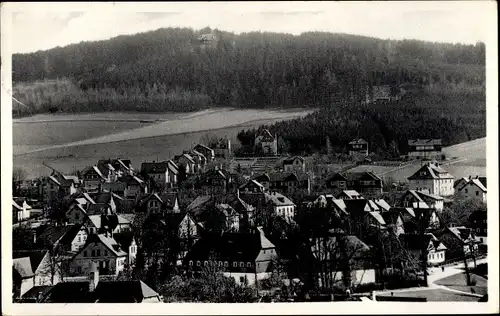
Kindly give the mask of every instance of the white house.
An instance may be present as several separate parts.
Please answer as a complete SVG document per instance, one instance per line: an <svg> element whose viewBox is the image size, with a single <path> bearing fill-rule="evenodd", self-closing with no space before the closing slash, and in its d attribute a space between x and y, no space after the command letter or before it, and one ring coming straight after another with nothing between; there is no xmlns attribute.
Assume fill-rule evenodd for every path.
<svg viewBox="0 0 500 316"><path fill-rule="evenodd" d="M88 236L86 244L73 258L70 265L70 273L73 275L86 275L90 272L91 262L96 263L99 269L100 274L105 275L118 275L124 268L128 255L119 245L113 237L108 233L103 234L93 234Z"/></svg>
<svg viewBox="0 0 500 316"><path fill-rule="evenodd" d="M270 203L272 206L275 214L283 217L288 220L293 220L295 215L295 211L296 205L287 197L277 192L273 191L269 193L264 193L266 202Z"/></svg>
<svg viewBox="0 0 500 316"><path fill-rule="evenodd" d="M13 210L13 216L12 218L14 223L20 222L26 220L30 218L30 214L31 206L30 206L25 202L27 201L23 201L22 206L21 206L13 200L12 202Z"/></svg>
<svg viewBox="0 0 500 316"><path fill-rule="evenodd" d="M428 193L445 197L450 196L454 194L454 177L448 172L441 167L436 163L428 163L424 165L411 176L408 178L409 182L409 186L410 190L420 191L424 191Z"/></svg>

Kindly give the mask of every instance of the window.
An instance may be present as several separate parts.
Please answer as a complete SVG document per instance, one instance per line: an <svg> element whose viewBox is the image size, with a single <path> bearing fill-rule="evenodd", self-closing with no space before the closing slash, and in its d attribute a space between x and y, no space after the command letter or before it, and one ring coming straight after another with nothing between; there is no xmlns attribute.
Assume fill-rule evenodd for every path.
<svg viewBox="0 0 500 316"><path fill-rule="evenodd" d="M468 193L468 189L464 189L464 192L467 193Z"/></svg>
<svg viewBox="0 0 500 316"><path fill-rule="evenodd" d="M193 261L189 261L189 266L193 266Z"/></svg>
<svg viewBox="0 0 500 316"><path fill-rule="evenodd" d="M251 266L252 266L250 262L247 263L247 268L251 268Z"/></svg>
<svg viewBox="0 0 500 316"><path fill-rule="evenodd" d="M240 278L240 282L242 285L245 281L245 279L242 275Z"/></svg>
<svg viewBox="0 0 500 316"><path fill-rule="evenodd" d="M230 264L226 261L225 263L224 261L224 267L228 267L229 265Z"/></svg>
<svg viewBox="0 0 500 316"><path fill-rule="evenodd" d="M101 254L100 249L97 249L97 256L100 256Z"/></svg>
<svg viewBox="0 0 500 316"><path fill-rule="evenodd" d="M219 267L222 267L223 266L223 262L221 261L219 261L218 264Z"/></svg>
<svg viewBox="0 0 500 316"><path fill-rule="evenodd" d="M476 196L479 196L479 191L476 191Z"/></svg>
<svg viewBox="0 0 500 316"><path fill-rule="evenodd" d="M81 242L81 236L78 236L77 241L80 242Z"/></svg>
<svg viewBox="0 0 500 316"><path fill-rule="evenodd" d="M208 266L208 261L204 261L204 265L205 267Z"/></svg>
<svg viewBox="0 0 500 316"><path fill-rule="evenodd" d="M106 256L108 256L108 251L106 249L104 252L105 257Z"/></svg>
<svg viewBox="0 0 500 316"><path fill-rule="evenodd" d="M95 250L92 250L91 252L91 256L94 257L95 257Z"/></svg>
<svg viewBox="0 0 500 316"><path fill-rule="evenodd" d="M83 252L83 256L86 257L87 257L87 252L85 249Z"/></svg>
<svg viewBox="0 0 500 316"><path fill-rule="evenodd" d="M244 262L240 262L240 268L243 268L244 266Z"/></svg>
<svg viewBox="0 0 500 316"><path fill-rule="evenodd" d="M199 261L197 261L197 266L200 267L201 266L201 262Z"/></svg>
<svg viewBox="0 0 500 316"><path fill-rule="evenodd" d="M233 267L237 267L238 266L237 262L233 262Z"/></svg>

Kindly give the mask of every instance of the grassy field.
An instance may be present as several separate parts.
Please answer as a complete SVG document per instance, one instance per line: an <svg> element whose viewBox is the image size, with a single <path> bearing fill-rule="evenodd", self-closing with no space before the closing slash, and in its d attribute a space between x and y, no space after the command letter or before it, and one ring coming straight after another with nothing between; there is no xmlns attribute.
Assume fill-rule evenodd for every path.
<svg viewBox="0 0 500 316"><path fill-rule="evenodd" d="M450 172L456 179L461 177L476 176L474 175L485 176L486 174L486 139L484 138L479 139L443 148L443 153L449 158L467 158L465 159L458 159L454 162L449 163L445 162L442 163L443 168ZM407 178L416 172L421 166L420 162L416 162L413 164L407 165L401 168L375 165L361 165L349 170L353 172L372 171L376 174L380 175L386 179L391 179L397 182L405 182Z"/></svg>
<svg viewBox="0 0 500 316"><path fill-rule="evenodd" d="M442 285L452 289L464 292L470 292L471 287L474 288L476 294L484 295L488 293L488 289L487 280L480 276L473 274L471 276L471 280L476 284L473 286L468 286L466 280L466 273L459 273L436 281L436 284Z"/></svg>
<svg viewBox="0 0 500 316"><path fill-rule="evenodd" d="M131 159L137 169L143 161L162 160L169 159L194 145L207 133L220 137L230 137L234 148L239 145L235 135L242 129L305 115L309 112L301 110L271 111L218 109L216 110L185 114L162 114L158 116L142 113L137 116L131 113L101 113L89 116L85 113L80 120L76 120L79 116L72 115L42 116L21 119L14 122L14 165L24 168L29 174L30 178L50 173L50 169L43 166L43 161L63 172L72 172L96 163L98 159L116 157ZM142 124L140 120L160 120L153 124ZM43 122L38 123L37 119Z"/></svg>

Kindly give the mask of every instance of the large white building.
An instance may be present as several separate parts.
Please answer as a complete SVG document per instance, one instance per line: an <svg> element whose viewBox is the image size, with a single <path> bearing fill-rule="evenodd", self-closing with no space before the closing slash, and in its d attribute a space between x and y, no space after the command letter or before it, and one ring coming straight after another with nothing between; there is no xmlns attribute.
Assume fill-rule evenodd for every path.
<svg viewBox="0 0 500 316"><path fill-rule="evenodd" d="M443 196L450 196L454 194L454 177L449 172L445 170L437 163L431 163L429 162L424 165L411 176L408 178L410 190L421 191L436 195Z"/></svg>

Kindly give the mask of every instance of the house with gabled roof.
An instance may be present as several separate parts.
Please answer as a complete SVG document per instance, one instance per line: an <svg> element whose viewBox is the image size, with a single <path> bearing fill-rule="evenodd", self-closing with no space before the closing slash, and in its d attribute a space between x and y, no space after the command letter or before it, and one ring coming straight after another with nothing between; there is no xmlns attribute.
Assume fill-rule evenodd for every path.
<svg viewBox="0 0 500 316"><path fill-rule="evenodd" d="M100 187L101 183L108 181L108 174L103 174L101 169L110 171L104 168L99 168L96 165L85 168L81 173L83 181L83 187L86 192L90 193L94 193L99 192Z"/></svg>
<svg viewBox="0 0 500 316"><path fill-rule="evenodd" d="M360 156L364 157L368 156L369 152L368 147L368 142L363 139L358 137L348 143L348 147L349 155L352 156Z"/></svg>
<svg viewBox="0 0 500 316"><path fill-rule="evenodd" d="M85 225L79 224L69 224L71 225L55 226L48 226L37 233L37 244L40 248L53 249L60 253L69 253L78 251L85 243L89 233Z"/></svg>
<svg viewBox="0 0 500 316"><path fill-rule="evenodd" d="M160 162L148 162L142 163L141 168L141 174L147 179L152 179L157 187L161 189L166 188L171 188L176 186L178 180L179 168L175 162L171 160Z"/></svg>
<svg viewBox="0 0 500 316"><path fill-rule="evenodd" d="M270 269L272 260L277 257L275 246L269 241L260 227L256 231L245 233L241 233L205 234L193 247L188 253L184 261L184 265L189 271L198 272L202 269L211 265L215 265L222 271L225 276L234 278L236 282L241 285L252 285L261 280L268 278L271 273Z"/></svg>
<svg viewBox="0 0 500 316"><path fill-rule="evenodd" d="M55 284L60 281L60 276L56 272L53 279L48 269L49 259L49 252L46 250L26 250L22 251L13 251L12 255L13 261L13 274L14 298L20 298L27 292L35 286L46 285L52 284L52 280Z"/></svg>
<svg viewBox="0 0 500 316"><path fill-rule="evenodd" d="M23 221L24 221L30 218L30 211L31 207L24 200L20 206L14 199L12 202L13 209L12 220L13 223L17 223Z"/></svg>
<svg viewBox="0 0 500 316"><path fill-rule="evenodd" d="M408 157L411 159L440 159L442 154L442 139L417 139L415 140L408 140Z"/></svg>
<svg viewBox="0 0 500 316"><path fill-rule="evenodd" d="M254 145L255 143L255 149L257 153L261 153L265 156L278 156L277 136L273 136L268 129L261 129L256 135Z"/></svg>
<svg viewBox="0 0 500 316"><path fill-rule="evenodd" d="M364 197L359 193L355 190L344 190L336 197L339 199L349 199L347 200L356 199L364 199Z"/></svg>
<svg viewBox="0 0 500 316"><path fill-rule="evenodd" d="M262 193L266 191L266 189L264 185L257 181L253 179L252 179L245 183L239 187L239 190L243 192Z"/></svg>
<svg viewBox="0 0 500 316"><path fill-rule="evenodd" d="M232 154L231 147L231 142L229 139L225 138L216 139L213 143L209 144L210 148L213 148L215 157L217 158L221 158L226 159L230 158Z"/></svg>
<svg viewBox="0 0 500 316"><path fill-rule="evenodd" d="M400 205L404 207L423 208L430 208L434 209L439 212L443 211L444 205L444 198L440 196L423 191L407 190L403 195L398 203Z"/></svg>
<svg viewBox="0 0 500 316"><path fill-rule="evenodd" d="M455 191L457 196L461 199L474 199L483 202L487 202L486 194L487 192L487 188L479 178L477 175L475 178L470 177L464 181L464 179L461 184L455 185Z"/></svg>
<svg viewBox="0 0 500 316"><path fill-rule="evenodd" d="M207 171L200 176L199 184L201 188L205 190L210 193L226 193L229 189L233 182L233 175L228 171L218 166Z"/></svg>
<svg viewBox="0 0 500 316"><path fill-rule="evenodd" d="M404 223L402 214L400 212L390 210L392 211L382 212L381 215L383 218L387 228L394 234L398 236L405 233L404 227Z"/></svg>
<svg viewBox="0 0 500 316"><path fill-rule="evenodd" d="M289 198L282 194L275 191L272 191L268 193L264 193L265 198L266 202L270 204L273 210L276 215L284 217L287 221L293 220L295 215L295 211L296 205Z"/></svg>
<svg viewBox="0 0 500 316"><path fill-rule="evenodd" d="M438 195L443 197L450 196L454 194L454 178L449 172L444 169L437 163L431 163L429 162L424 165L408 178L409 182L409 189L417 191L426 191L431 194Z"/></svg>
<svg viewBox="0 0 500 316"><path fill-rule="evenodd" d="M139 177L136 175L127 175L119 179L120 182L124 184L124 189L123 196L126 198L134 198L139 194L144 193L148 193L148 188L144 180Z"/></svg>
<svg viewBox="0 0 500 316"><path fill-rule="evenodd" d="M421 256L424 249L427 254L427 263L429 266L433 266L442 264L446 259L446 255L447 247L437 238L431 233L427 233L423 235L417 234L404 234L398 235L402 245L411 253L412 253L416 260L419 260Z"/></svg>
<svg viewBox="0 0 500 316"><path fill-rule="evenodd" d="M90 271L91 262L96 263L100 274L107 275L118 275L124 268L128 255L126 251L124 251L110 233L106 232L102 234L90 234L86 243L73 257L70 264L70 273L75 276L88 274Z"/></svg>
<svg viewBox="0 0 500 316"><path fill-rule="evenodd" d="M257 182L263 185L267 189L265 190L278 191L284 193L286 193L295 189L301 189L305 190L309 193L311 189L311 183L309 175L301 172L266 172L254 178Z"/></svg>
<svg viewBox="0 0 500 316"><path fill-rule="evenodd" d="M382 179L372 172L367 171L363 172L358 172L336 173L328 178L326 184L327 188L331 189L348 190L354 190L362 194L378 195L382 194L383 187L383 183Z"/></svg>
<svg viewBox="0 0 500 316"><path fill-rule="evenodd" d="M458 257L466 255L477 253L478 249L478 244L480 243L476 238L475 232L470 228L462 226L451 226L446 228L440 237L440 238L445 241L449 244L450 252L453 257Z"/></svg>
<svg viewBox="0 0 500 316"><path fill-rule="evenodd" d="M303 157L299 156L293 156L291 157L285 158L283 161L283 170L286 172L294 172L292 171L306 173L305 160Z"/></svg>
<svg viewBox="0 0 500 316"><path fill-rule="evenodd" d="M42 184L42 189L43 197L45 202L49 201L60 193L64 196L69 195L75 194L81 186L82 182L77 176L71 175L65 175L60 172L53 170L50 176L43 179Z"/></svg>
<svg viewBox="0 0 500 316"><path fill-rule="evenodd" d="M208 161L212 161L215 157L215 153L214 150L209 147L202 144L198 144L194 146L193 149L194 150L203 154L208 160Z"/></svg>

